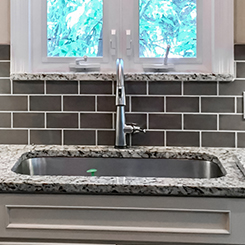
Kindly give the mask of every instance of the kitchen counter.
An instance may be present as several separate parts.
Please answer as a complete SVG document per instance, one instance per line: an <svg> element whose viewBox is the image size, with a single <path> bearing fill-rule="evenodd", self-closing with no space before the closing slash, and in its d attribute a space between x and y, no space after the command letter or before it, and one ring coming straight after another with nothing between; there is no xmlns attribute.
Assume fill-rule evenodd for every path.
<svg viewBox="0 0 245 245"><path fill-rule="evenodd" d="M120 150L104 146L54 146L0 145L0 193L39 193L54 194L58 193L83 194L109 194L142 195L195 196L230 197L245 197L245 149L195 148L147 147L133 147L128 149ZM89 157L93 156L98 157L116 157L153 158L175 158L196 159L209 160L222 165L227 174L221 178L203 179L177 178L162 178L118 177L96 177L74 176L32 176L17 174L10 170L18 160L37 156L80 156ZM27 154L23 153L30 152Z"/></svg>

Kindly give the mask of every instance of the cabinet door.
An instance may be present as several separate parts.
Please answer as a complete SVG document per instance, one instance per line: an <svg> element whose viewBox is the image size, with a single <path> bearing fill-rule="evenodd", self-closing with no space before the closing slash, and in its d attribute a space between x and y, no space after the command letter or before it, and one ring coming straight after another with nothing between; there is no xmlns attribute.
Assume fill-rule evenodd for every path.
<svg viewBox="0 0 245 245"><path fill-rule="evenodd" d="M71 241L85 243L118 244L143 244L147 243L154 244L166 244L170 243L177 244L245 244L245 240L243 228L245 223L245 207L243 199L198 198L176 197L115 196L75 195L5 195L0 198L0 214L3 218L0 224L0 238L17 239L34 239L56 241Z"/></svg>

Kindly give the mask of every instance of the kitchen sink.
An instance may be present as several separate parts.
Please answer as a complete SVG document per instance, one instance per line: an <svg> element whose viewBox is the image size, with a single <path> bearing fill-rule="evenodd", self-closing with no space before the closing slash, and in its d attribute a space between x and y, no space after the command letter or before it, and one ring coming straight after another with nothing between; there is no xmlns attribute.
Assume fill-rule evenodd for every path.
<svg viewBox="0 0 245 245"><path fill-rule="evenodd" d="M15 173L29 175L44 175L67 176L89 176L93 175L98 176L104 176L147 177L158 177L181 178L216 178L224 176L226 174L224 169L214 162L202 160L176 159L155 159L133 158L107 158L85 157L36 157L17 162L12 169Z"/></svg>

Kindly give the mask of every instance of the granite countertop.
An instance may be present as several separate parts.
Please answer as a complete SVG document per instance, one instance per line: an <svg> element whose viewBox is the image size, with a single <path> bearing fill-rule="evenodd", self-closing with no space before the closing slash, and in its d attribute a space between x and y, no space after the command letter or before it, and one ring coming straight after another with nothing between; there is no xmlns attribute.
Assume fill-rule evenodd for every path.
<svg viewBox="0 0 245 245"><path fill-rule="evenodd" d="M199 196L238 197L245 197L245 179L244 175L245 157L245 149L229 149L207 148L189 148L141 147L119 150L112 147L100 146L102 147L90 146L47 146L5 145L0 145L0 193L53 193L92 194L115 194L138 195L158 195ZM177 178L166 178L114 177L97 177L75 176L33 176L17 174L10 170L16 162L30 157L32 158L37 156L57 156L110 157L127 157L142 158L173 158L200 159L212 161L222 165L227 174L221 178L203 179Z"/></svg>
<svg viewBox="0 0 245 245"><path fill-rule="evenodd" d="M143 73L125 73L125 80L132 81L198 81L213 81L230 82L234 80L234 75L224 74L202 73L192 73L194 72L186 73L180 73L174 72L168 73L154 72L145 72ZM53 73L45 73L12 73L10 77L11 79L16 80L60 80L71 81L75 80L86 81L92 80L109 81L116 81L116 73L103 73L87 72L75 73L71 72Z"/></svg>

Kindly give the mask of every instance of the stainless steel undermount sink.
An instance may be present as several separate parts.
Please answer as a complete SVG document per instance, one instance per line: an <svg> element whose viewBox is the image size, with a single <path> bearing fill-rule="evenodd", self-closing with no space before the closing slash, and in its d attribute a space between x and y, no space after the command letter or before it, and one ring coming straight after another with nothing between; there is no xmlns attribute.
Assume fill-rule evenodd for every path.
<svg viewBox="0 0 245 245"><path fill-rule="evenodd" d="M109 176L156 177L185 178L216 178L224 176L226 174L224 169L214 162L202 160L174 159L155 159L133 158L107 158L85 157L37 157L24 160L15 164L12 169L15 173L30 175L45 175L68 176L91 176L91 172L96 171L95 176Z"/></svg>

